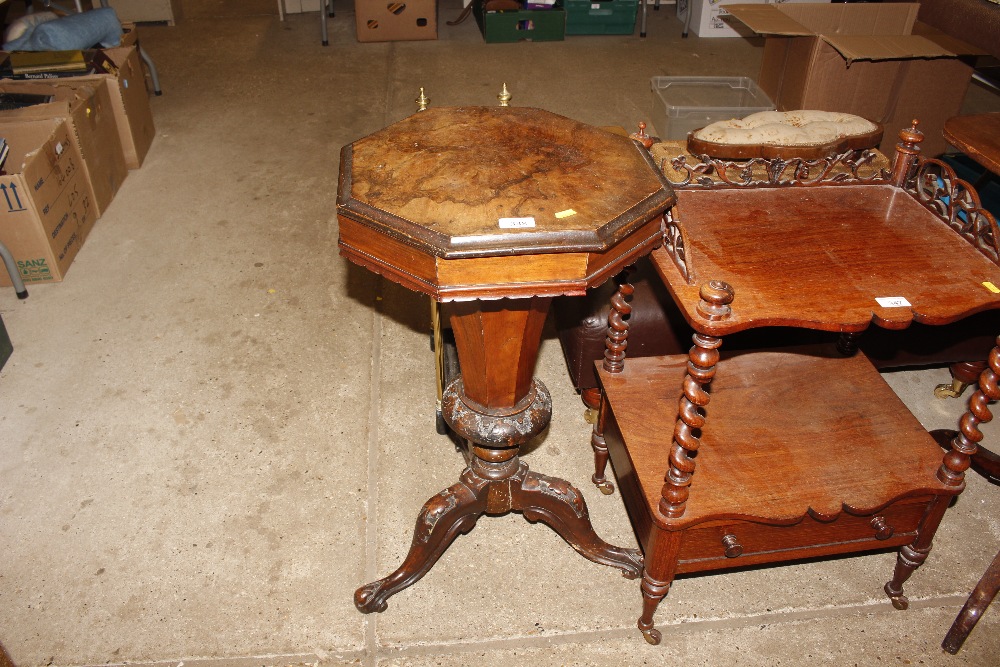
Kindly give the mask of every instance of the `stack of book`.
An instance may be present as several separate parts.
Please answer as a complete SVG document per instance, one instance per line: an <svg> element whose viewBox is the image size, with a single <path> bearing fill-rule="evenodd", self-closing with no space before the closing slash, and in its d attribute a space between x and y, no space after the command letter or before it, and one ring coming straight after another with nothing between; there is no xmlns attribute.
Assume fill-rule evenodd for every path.
<svg viewBox="0 0 1000 667"><path fill-rule="evenodd" d="M0 78L27 79L47 79L69 77L86 74L101 73L116 74L118 69L101 49L84 51L80 50L64 51L11 52L4 62L0 63Z"/></svg>

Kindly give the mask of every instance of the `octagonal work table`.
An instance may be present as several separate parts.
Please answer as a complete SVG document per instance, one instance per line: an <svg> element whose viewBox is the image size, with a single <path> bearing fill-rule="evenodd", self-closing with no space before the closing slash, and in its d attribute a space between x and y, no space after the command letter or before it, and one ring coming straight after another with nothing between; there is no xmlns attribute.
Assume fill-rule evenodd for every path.
<svg viewBox="0 0 1000 667"><path fill-rule="evenodd" d="M568 481L531 472L518 455L520 446L541 432L551 419L551 399L542 382L532 378L543 326L552 297L583 294L662 243L663 214L675 197L644 149L631 139L537 109L504 107L455 107L425 110L343 148L337 204L340 252L349 260L436 300L455 302L449 308L462 374L444 390L441 413L457 434L471 442L472 459L458 482L429 499L418 515L410 551L395 573L357 589L354 602L363 613L385 610L387 598L422 578L458 534L470 531L480 516L519 511L528 519L545 521L587 559L621 569L628 578L641 575L642 559L639 551L610 545L594 533L582 494Z"/></svg>

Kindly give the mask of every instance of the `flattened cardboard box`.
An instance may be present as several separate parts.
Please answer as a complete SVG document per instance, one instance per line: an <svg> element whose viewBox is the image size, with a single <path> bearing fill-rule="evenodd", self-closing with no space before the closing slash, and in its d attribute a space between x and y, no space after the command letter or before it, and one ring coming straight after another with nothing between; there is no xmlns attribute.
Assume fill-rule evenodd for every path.
<svg viewBox="0 0 1000 667"><path fill-rule="evenodd" d="M54 86L47 83L35 81L0 80L0 91L7 92L48 95L54 98L52 102L13 110L0 111L0 121L11 121L54 118L69 118L71 122L72 138L81 154L92 190L92 200L99 216L105 212L128 173L108 87L98 82L80 83L74 86Z"/></svg>
<svg viewBox="0 0 1000 667"><path fill-rule="evenodd" d="M71 139L70 125L64 118L6 123L0 121L0 134L11 148L4 166L8 174L0 176L0 240L7 246L14 258L22 279L26 284L61 281L97 219L96 210L90 198L90 189L77 146ZM6 272L0 272L0 285L11 285Z"/></svg>
<svg viewBox="0 0 1000 667"><path fill-rule="evenodd" d="M778 5L727 4L729 14L766 38L758 83L780 111L811 109L852 113L883 124L886 129L880 150L891 154L900 131L916 117L925 136L921 151L926 155L936 155L948 149L942 135L944 120L959 113L973 70L957 56L978 53L975 48L957 40L946 41L936 31L916 22L919 3L854 4L811 4L785 3Z"/></svg>

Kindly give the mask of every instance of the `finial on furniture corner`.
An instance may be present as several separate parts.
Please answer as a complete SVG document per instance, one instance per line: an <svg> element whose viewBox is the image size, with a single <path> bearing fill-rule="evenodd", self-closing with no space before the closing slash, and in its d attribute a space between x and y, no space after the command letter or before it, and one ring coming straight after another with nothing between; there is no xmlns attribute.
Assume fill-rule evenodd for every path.
<svg viewBox="0 0 1000 667"><path fill-rule="evenodd" d="M507 87L505 82L504 82L500 93L497 97L500 103L500 107L508 107L512 96Z"/></svg>
<svg viewBox="0 0 1000 667"><path fill-rule="evenodd" d="M924 133L918 129L919 119L913 119L909 128L902 129L898 135L900 142L895 146L896 153L893 161L891 178L894 185L902 188L909 177L914 164L921 151L919 144L924 140Z"/></svg>
<svg viewBox="0 0 1000 667"><path fill-rule="evenodd" d="M924 135L922 131L918 129L919 122L918 118L911 121L911 126L900 131L899 137L902 142L906 144L913 145L918 144L923 141Z"/></svg>
<svg viewBox="0 0 1000 667"><path fill-rule="evenodd" d="M709 321L715 321L727 318L732 314L730 305L734 300L735 292L732 286L722 280L711 280L700 287L699 294L700 300L697 306L697 313Z"/></svg>
<svg viewBox="0 0 1000 667"><path fill-rule="evenodd" d="M648 135L645 130L648 125L644 122L640 121L638 124L638 132L634 132L628 136L643 145L647 150L650 149L654 142L653 138Z"/></svg>
<svg viewBox="0 0 1000 667"><path fill-rule="evenodd" d="M419 95L415 102L418 106L417 112L425 111L428 107L430 100L425 94L425 91L423 87L420 87L419 91Z"/></svg>

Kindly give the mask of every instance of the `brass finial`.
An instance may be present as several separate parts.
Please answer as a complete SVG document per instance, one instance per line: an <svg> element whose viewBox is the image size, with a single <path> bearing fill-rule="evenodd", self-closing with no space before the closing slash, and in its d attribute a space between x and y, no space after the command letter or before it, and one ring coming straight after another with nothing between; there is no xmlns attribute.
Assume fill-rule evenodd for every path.
<svg viewBox="0 0 1000 667"><path fill-rule="evenodd" d="M508 107L512 96L508 90L505 82L504 81L501 93L497 96L501 107Z"/></svg>
<svg viewBox="0 0 1000 667"><path fill-rule="evenodd" d="M419 95L415 102L418 106L417 112L425 111L428 107L430 100L425 94L424 88L420 87L419 91Z"/></svg>
<svg viewBox="0 0 1000 667"><path fill-rule="evenodd" d="M640 121L638 124L638 132L635 132L629 135L631 139L637 141L647 149L647 150L651 148L654 142L653 138L646 133L646 123Z"/></svg>

